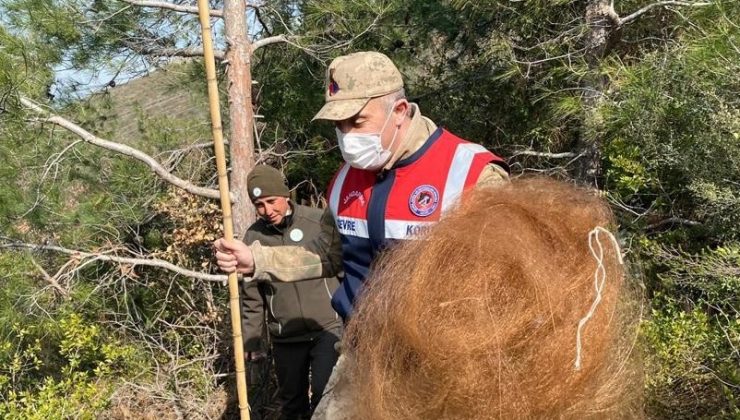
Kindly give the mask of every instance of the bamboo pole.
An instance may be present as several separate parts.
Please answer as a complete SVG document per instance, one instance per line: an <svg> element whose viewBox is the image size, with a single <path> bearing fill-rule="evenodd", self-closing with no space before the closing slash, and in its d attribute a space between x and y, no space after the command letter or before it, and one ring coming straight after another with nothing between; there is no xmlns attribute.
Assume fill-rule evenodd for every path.
<svg viewBox="0 0 740 420"><path fill-rule="evenodd" d="M221 206L223 214L224 239L231 241L234 236L229 188L223 139L222 124L220 111L213 45L211 34L209 5L207 0L198 0L198 10L202 31L203 46L208 90L210 115L217 167ZM241 420L250 420L249 408L247 396L247 387L243 344L241 327L240 304L237 272L233 272L228 275L229 301L232 329L232 336L236 369L237 391Z"/></svg>

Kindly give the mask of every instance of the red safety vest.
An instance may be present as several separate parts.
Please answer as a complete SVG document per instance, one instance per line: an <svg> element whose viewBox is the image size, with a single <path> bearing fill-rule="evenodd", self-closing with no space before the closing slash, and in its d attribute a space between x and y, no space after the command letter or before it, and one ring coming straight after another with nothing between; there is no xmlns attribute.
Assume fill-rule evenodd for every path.
<svg viewBox="0 0 740 420"><path fill-rule="evenodd" d="M421 148L409 157L397 162L391 170L378 173L357 169L345 164L335 176L329 188L329 205L342 238L344 268L346 278L333 297L332 303L336 311L345 318L351 313L353 301L358 293L375 255L391 241L417 238L438 221L444 214L455 206L464 192L475 185L486 164L495 163L507 168L505 161L478 144L470 143L439 127Z"/></svg>

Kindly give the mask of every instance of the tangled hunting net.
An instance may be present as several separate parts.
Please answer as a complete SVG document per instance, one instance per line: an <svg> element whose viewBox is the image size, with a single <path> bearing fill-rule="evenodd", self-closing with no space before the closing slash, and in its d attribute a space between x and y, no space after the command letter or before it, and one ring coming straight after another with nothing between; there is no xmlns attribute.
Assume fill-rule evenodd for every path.
<svg viewBox="0 0 740 420"><path fill-rule="evenodd" d="M634 336L634 317L616 243L608 232L594 227L614 227L613 217L605 202L591 192L560 182L535 178L514 181L506 186L475 191L466 197L465 202L422 239L401 244L378 263L344 338L353 360L349 370L352 419L617 418L640 418L636 370L628 355ZM577 360L577 340L581 350Z"/></svg>

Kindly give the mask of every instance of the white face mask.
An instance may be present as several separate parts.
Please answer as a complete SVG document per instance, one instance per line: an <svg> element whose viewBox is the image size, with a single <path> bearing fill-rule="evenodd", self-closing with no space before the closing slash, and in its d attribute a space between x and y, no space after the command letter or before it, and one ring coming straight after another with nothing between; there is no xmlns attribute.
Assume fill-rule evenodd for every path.
<svg viewBox="0 0 740 420"><path fill-rule="evenodd" d="M338 144L344 160L353 167L364 170L374 171L382 168L385 164L391 158L392 152L382 147L381 134L393 114L392 107L379 133L344 133L337 128L335 129L338 140ZM390 147L391 149L395 141L399 127L396 127Z"/></svg>

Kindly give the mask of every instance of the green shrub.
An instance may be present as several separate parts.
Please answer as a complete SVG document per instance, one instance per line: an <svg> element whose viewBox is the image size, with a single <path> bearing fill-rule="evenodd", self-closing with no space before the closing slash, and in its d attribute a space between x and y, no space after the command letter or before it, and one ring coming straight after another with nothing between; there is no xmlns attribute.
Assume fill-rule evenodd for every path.
<svg viewBox="0 0 740 420"><path fill-rule="evenodd" d="M136 372L139 365L136 348L109 337L105 337L99 326L86 322L78 313L70 312L63 315L57 320L42 320L37 324L29 323L24 326L17 323L11 326L9 333L0 342L0 395L4 396L0 401L0 417L15 419L92 418L107 405L115 384L122 375L130 375Z"/></svg>

